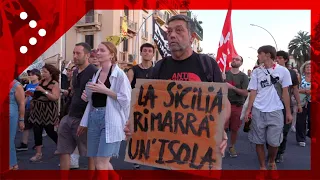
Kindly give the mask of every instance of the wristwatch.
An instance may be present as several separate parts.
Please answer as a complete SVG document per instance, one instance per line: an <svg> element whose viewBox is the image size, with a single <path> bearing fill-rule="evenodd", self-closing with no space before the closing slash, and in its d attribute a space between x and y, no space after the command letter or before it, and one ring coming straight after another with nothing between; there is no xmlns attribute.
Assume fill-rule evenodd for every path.
<svg viewBox="0 0 320 180"><path fill-rule="evenodd" d="M48 91L45 91L44 94L47 95L48 95Z"/></svg>

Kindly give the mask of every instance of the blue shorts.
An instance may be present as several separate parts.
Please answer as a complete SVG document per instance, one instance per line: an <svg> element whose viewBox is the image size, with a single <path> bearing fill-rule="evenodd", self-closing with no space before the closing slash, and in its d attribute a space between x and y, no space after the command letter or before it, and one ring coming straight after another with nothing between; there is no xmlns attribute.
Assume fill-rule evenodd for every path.
<svg viewBox="0 0 320 180"><path fill-rule="evenodd" d="M89 115L88 127L87 138L87 156L90 157L118 157L121 143L121 141L112 143L106 143L105 122L105 107L97 108L93 108L92 106L92 109Z"/></svg>

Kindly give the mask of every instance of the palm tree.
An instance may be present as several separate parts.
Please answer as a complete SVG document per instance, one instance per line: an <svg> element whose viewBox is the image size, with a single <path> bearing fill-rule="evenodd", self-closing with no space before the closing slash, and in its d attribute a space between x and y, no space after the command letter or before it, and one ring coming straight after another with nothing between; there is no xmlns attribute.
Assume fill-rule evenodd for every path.
<svg viewBox="0 0 320 180"><path fill-rule="evenodd" d="M297 63L298 69L305 61L310 60L311 52L310 40L310 36L308 32L303 31L299 31L297 35L290 41L288 46L289 52L289 54L293 56Z"/></svg>

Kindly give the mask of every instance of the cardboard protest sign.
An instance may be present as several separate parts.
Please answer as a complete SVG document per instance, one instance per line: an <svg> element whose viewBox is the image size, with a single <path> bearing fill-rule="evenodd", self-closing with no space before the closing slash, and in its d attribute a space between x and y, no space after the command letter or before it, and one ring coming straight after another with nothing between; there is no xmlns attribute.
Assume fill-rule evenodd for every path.
<svg viewBox="0 0 320 180"><path fill-rule="evenodd" d="M179 170L208 170L221 169L221 155L219 147L222 140L224 130L225 112L224 108L227 100L227 86L223 83L187 82L160 80L145 80L137 79L136 87L132 92L132 102L130 118L130 127L133 133L132 137L128 140L125 161L150 166L166 169Z"/></svg>

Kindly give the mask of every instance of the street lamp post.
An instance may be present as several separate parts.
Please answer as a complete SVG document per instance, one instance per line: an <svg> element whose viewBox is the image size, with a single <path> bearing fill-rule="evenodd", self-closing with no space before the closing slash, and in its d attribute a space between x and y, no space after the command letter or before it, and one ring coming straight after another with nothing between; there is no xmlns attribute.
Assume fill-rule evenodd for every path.
<svg viewBox="0 0 320 180"><path fill-rule="evenodd" d="M253 49L257 51L257 49L253 47L248 47L252 49Z"/></svg>
<svg viewBox="0 0 320 180"><path fill-rule="evenodd" d="M148 19L153 15L157 13L156 11L155 11L151 13L142 23L139 28L137 33L136 38L134 49L134 58L135 60L138 53L136 53L137 51L137 44L139 44L139 34L141 29Z"/></svg>
<svg viewBox="0 0 320 180"><path fill-rule="evenodd" d="M260 28L264 30L271 36L275 43L276 47L277 51L278 50L276 41L272 34L266 29L260 26L254 24L250 24L251 26L255 26Z"/></svg>

